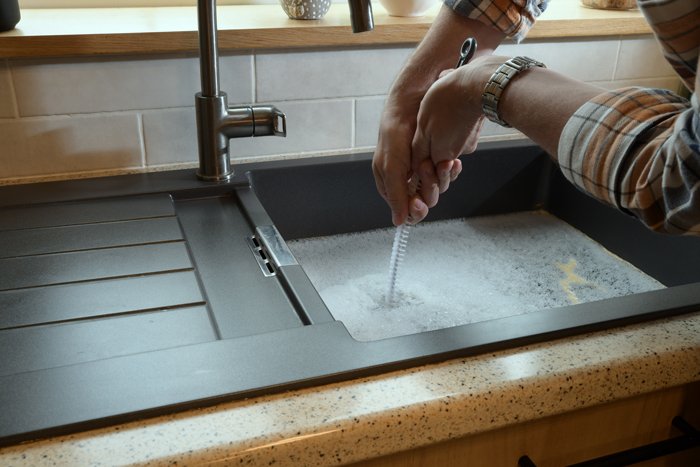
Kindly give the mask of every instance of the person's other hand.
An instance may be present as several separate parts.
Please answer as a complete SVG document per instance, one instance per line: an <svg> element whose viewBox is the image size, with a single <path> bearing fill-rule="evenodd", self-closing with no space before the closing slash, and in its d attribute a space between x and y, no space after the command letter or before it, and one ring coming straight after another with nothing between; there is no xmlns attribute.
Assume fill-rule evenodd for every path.
<svg viewBox="0 0 700 467"><path fill-rule="evenodd" d="M378 143L374 153L372 166L377 190L391 208L393 224L397 226L405 222L413 224L421 221L428 214L429 206L422 197L423 190L412 195L409 194L409 181L414 174L420 176L411 165L412 142L416 131L416 118L419 107L419 103L402 102L398 105L387 101L381 120ZM426 167L419 171L428 175L428 180L432 183L431 174L435 174L440 192L444 192L452 181L458 176L462 169L461 160L440 161L434 169L431 160L426 161ZM436 195L430 207L434 206L437 199Z"/></svg>
<svg viewBox="0 0 700 467"><path fill-rule="evenodd" d="M462 166L458 157L463 154L470 154L476 150L479 136L485 118L481 108L481 95L486 81L495 68L504 61L502 57L488 55L475 60L455 70L444 70L437 81L430 87L422 101L418 112L416 129L412 143L412 153L411 170L417 173L421 181L421 197L429 208L436 205L440 194L444 193L461 172ZM414 220L420 221L422 217Z"/></svg>

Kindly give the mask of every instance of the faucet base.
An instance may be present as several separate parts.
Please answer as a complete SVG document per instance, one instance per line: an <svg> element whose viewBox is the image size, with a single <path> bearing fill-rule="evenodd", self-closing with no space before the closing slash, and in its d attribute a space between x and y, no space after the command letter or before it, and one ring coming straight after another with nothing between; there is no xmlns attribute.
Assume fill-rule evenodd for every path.
<svg viewBox="0 0 700 467"><path fill-rule="evenodd" d="M197 171L196 175L198 179L209 182L227 182L232 179L234 175L234 171L232 169L230 172L222 174L212 175L208 175L204 174L199 171Z"/></svg>
<svg viewBox="0 0 700 467"><path fill-rule="evenodd" d="M279 136L286 136L286 115L274 106L268 105L260 105L229 108L227 102L227 95L221 91L218 96L205 96L198 92L195 97L195 104L198 133L198 144L200 165L197 175L200 179L208 181L228 181L233 175L229 154L230 139L237 138L272 135Z"/></svg>
<svg viewBox="0 0 700 467"><path fill-rule="evenodd" d="M229 139L222 134L221 127L227 113L227 98L225 92L217 96L203 96L199 92L195 99L195 103L198 133L198 144L200 164L197 175L199 179L210 181L225 181L230 179L233 174L228 153L229 149Z"/></svg>

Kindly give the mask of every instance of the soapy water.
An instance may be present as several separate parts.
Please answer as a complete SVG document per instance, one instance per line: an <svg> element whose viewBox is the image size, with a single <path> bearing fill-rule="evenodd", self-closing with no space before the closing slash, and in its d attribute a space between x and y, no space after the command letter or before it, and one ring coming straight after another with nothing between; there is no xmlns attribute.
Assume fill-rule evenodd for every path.
<svg viewBox="0 0 700 467"><path fill-rule="evenodd" d="M484 217L420 223L412 228L392 304L387 301L387 267L395 230L391 228L355 233L290 241L289 246L335 318L343 322L355 339L366 341L416 333L521 314L549 308L586 302L663 288L662 284L609 252L579 231L548 213L537 211Z"/></svg>

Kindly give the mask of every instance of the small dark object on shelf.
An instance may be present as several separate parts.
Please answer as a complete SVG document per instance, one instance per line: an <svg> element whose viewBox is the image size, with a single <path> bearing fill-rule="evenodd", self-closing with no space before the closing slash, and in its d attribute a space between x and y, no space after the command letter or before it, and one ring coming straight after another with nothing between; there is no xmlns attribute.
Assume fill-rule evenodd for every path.
<svg viewBox="0 0 700 467"><path fill-rule="evenodd" d="M0 32L13 29L20 20L20 10L18 0L0 0Z"/></svg>

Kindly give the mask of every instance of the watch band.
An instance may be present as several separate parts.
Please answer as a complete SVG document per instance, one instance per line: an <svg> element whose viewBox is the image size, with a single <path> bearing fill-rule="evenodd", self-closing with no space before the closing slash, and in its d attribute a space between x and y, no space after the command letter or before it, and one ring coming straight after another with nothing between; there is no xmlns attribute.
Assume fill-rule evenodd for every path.
<svg viewBox="0 0 700 467"><path fill-rule="evenodd" d="M540 67L547 68L544 64L531 58L523 56L516 56L503 63L492 75L486 85L482 97L482 108L483 112L488 119L504 127L511 127L498 115L498 106L500 98L504 90L513 77L519 73L532 67Z"/></svg>

